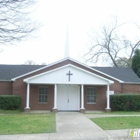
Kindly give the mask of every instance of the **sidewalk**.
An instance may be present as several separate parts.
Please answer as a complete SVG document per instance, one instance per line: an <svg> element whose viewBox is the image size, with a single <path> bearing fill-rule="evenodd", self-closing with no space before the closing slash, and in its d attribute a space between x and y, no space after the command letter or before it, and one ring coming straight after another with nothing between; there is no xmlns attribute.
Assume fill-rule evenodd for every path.
<svg viewBox="0 0 140 140"><path fill-rule="evenodd" d="M131 140L125 136L122 135L121 137L120 132L125 132L125 130L123 131L116 130L115 134L117 131L118 136L110 136L110 138L104 138L102 137L102 133L99 133L95 134L95 133L91 131L90 133L90 131L84 132L78 133L80 132L62 132L56 133L40 134L27 134L11 135L2 135L0 136L0 140ZM112 133L113 135L113 132L109 132L109 134ZM86 135L89 134L88 136ZM138 140L137 138L136 140Z"/></svg>
<svg viewBox="0 0 140 140"><path fill-rule="evenodd" d="M90 118L94 118L107 117L116 117L129 116L140 116L140 115L134 115L136 114L132 115L121 115L117 114L119 115L109 114L108 115L106 114L107 115L101 114L85 114L86 117Z"/></svg>
<svg viewBox="0 0 140 140"><path fill-rule="evenodd" d="M56 127L57 133L36 134L27 134L9 135L0 135L0 140L129 140L128 135L128 129L120 130L107 130L105 131L99 127L99 126L92 122L89 118L94 116L97 117L103 117L103 115L87 114L84 114L86 115L76 112L61 112L57 113L56 114ZM108 117L111 115L105 115L104 116Z"/></svg>

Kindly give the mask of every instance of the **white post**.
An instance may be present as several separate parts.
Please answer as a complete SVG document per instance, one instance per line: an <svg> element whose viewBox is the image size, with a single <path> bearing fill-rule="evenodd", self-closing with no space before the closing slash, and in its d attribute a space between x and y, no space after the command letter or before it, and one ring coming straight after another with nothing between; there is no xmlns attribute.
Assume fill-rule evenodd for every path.
<svg viewBox="0 0 140 140"><path fill-rule="evenodd" d="M57 84L55 84L54 91L54 108L52 109L57 109Z"/></svg>
<svg viewBox="0 0 140 140"><path fill-rule="evenodd" d="M110 102L109 89L109 83L107 86L107 108L105 109L110 109Z"/></svg>
<svg viewBox="0 0 140 140"><path fill-rule="evenodd" d="M84 87L85 86L81 85L81 109L85 109L84 106Z"/></svg>
<svg viewBox="0 0 140 140"><path fill-rule="evenodd" d="M30 109L29 104L30 91L30 85L31 84L27 83L27 91L26 104L26 109Z"/></svg>

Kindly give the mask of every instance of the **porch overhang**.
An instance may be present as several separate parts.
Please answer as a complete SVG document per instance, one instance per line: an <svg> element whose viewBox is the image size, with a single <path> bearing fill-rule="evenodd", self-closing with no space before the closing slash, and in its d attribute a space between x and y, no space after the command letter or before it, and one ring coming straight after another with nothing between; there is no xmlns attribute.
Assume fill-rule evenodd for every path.
<svg viewBox="0 0 140 140"><path fill-rule="evenodd" d="M71 64L69 64L64 66L63 66L46 72L32 76L28 78L25 78L23 81L30 84L68 84L91 85L109 85L114 83L115 82L111 80L103 77L101 76L84 69L83 69ZM70 73L70 78L69 76Z"/></svg>

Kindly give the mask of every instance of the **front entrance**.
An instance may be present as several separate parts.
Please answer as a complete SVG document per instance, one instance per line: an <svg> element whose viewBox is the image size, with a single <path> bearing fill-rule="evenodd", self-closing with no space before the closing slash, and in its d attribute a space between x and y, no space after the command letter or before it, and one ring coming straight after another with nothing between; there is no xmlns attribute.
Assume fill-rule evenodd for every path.
<svg viewBox="0 0 140 140"><path fill-rule="evenodd" d="M79 111L80 109L80 87L77 85L58 85L58 89L57 100L57 106L59 111Z"/></svg>

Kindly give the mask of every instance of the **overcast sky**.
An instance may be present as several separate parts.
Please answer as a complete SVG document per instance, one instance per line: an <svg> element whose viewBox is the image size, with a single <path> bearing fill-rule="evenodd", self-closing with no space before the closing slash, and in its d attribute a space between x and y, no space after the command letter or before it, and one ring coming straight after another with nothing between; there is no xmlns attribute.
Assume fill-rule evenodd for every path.
<svg viewBox="0 0 140 140"><path fill-rule="evenodd" d="M34 39L11 46L0 46L0 49L3 50L0 54L0 64L24 64L26 60L31 60L39 64L44 62L48 64L59 60L64 58L64 52L66 37L66 27L68 21L69 29L69 37L70 57L79 61L83 62L82 57L84 53L91 45L89 35L88 35L90 31L100 31L100 27L105 24L109 23L111 15L117 15L120 22L130 21L140 23L140 7L139 9L140 1L138 0L39 0L39 4L37 9L34 14L34 17L42 22L44 26L37 32L39 37ZM119 33L121 33L126 35L130 38L136 39L140 30L136 29L131 23L125 29ZM107 65L99 61L98 65Z"/></svg>

